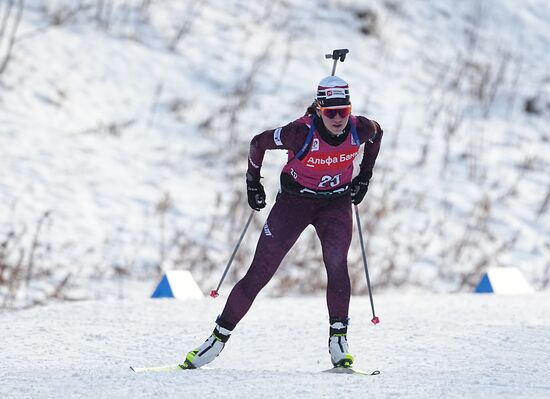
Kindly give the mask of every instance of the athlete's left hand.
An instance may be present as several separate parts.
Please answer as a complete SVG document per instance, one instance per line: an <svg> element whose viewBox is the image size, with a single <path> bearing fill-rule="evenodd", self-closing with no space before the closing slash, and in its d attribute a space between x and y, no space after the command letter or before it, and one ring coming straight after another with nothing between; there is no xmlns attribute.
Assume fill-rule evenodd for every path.
<svg viewBox="0 0 550 399"><path fill-rule="evenodd" d="M352 203L356 205L360 203L364 198L368 190L370 176L358 175L352 180L351 187L351 197Z"/></svg>

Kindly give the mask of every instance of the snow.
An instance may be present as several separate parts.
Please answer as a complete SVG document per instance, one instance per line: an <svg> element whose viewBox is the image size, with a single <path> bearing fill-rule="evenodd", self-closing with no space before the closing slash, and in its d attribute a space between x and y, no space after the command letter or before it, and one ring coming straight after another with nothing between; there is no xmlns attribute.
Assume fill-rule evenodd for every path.
<svg viewBox="0 0 550 399"><path fill-rule="evenodd" d="M5 10L22 2L1 2L0 63L10 49L10 32L16 31L10 60L0 79L0 397L303 397L549 397L550 285L550 76L550 10L546 0L508 0L415 2L335 0L274 1L218 0L201 2L122 0L26 0L21 22L14 31L16 13ZM245 201L244 182L248 144L253 135L293 120L311 103L318 82L333 66L323 55L337 47L351 50L337 71L350 85L354 112L376 119L384 127L385 137L366 201L359 205L380 326L373 326L366 291L359 243L354 235L348 262L354 291L350 340L359 368L382 370L379 377L319 375L329 364L324 293L326 279L314 230L307 229L211 368L194 373L132 374L128 367L176 363L207 336L225 300L179 301L145 299L166 269L189 269L205 294L215 287L250 211ZM259 232L275 196L285 153L268 152L263 170L269 208L256 215L221 291L226 293L249 265ZM468 294L489 267L518 267L538 294L507 297Z"/></svg>
<svg viewBox="0 0 550 399"><path fill-rule="evenodd" d="M404 398L459 397L476 398L547 398L550 394L550 299L547 294L520 296L497 296L482 294L409 295L386 294L374 296L377 314L382 322L376 326L372 325L368 297L353 297L349 338L358 368L382 371L379 376L324 375L317 372L331 366L326 346L328 329L324 297L305 297L269 298L261 294L249 313L234 332L222 354L212 364L209 370L164 373L134 374L128 366L154 366L180 362L187 351L202 343L213 327L213 321L222 308L225 298L181 301L174 300L130 299L119 301L90 301L54 305L0 315L2 327L2 360L0 364L0 397L85 398L187 397L294 398L345 397Z"/></svg>

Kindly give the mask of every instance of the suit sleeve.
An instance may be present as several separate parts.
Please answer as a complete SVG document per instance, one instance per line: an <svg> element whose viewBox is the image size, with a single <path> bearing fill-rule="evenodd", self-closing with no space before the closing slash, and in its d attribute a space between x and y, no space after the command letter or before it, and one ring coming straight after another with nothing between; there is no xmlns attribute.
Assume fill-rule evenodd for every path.
<svg viewBox="0 0 550 399"><path fill-rule="evenodd" d="M284 126L274 129L265 131L253 137L250 143L248 158L247 179L258 180L260 179L261 168L266 150L282 149L294 152L298 152L305 140L309 129L306 124L294 121Z"/></svg>
<svg viewBox="0 0 550 399"><path fill-rule="evenodd" d="M380 148L383 131L379 124L375 121L358 115L357 120L357 130L361 144L364 144L364 150L363 157L360 164L359 176L370 179Z"/></svg>

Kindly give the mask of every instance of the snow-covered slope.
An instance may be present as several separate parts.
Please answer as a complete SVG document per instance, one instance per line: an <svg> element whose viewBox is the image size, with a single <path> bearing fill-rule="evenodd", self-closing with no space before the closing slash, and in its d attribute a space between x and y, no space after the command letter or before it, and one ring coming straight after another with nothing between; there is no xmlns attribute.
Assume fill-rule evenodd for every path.
<svg viewBox="0 0 550 399"><path fill-rule="evenodd" d="M369 377L321 374L317 372L330 366L327 344L328 327L325 301L323 297L271 299L262 296L236 330L222 353L212 364L212 369L187 372L136 374L129 370L130 365L146 366L180 362L188 350L202 342L213 328L213 320L223 305L220 299L189 302L164 300L84 302L43 307L0 316L1 325L0 397L5 398L39 397L44 398L142 398L151 397L174 398L319 398L332 397L365 398L547 398L550 394L550 304L548 295L506 297L466 294L451 295L376 295L377 313L382 321L377 327L370 323L370 305L366 298L353 298L349 339L358 367L381 370L381 375Z"/></svg>
<svg viewBox="0 0 550 399"><path fill-rule="evenodd" d="M87 279L113 275L152 276L163 267L190 267L204 290L213 286L247 215L243 184L248 142L255 133L281 125L301 115L312 99L317 82L331 70L323 55L335 48L350 48L346 62L338 66L338 73L351 83L354 111L378 120L385 129L384 143L366 202L362 206L374 285L379 289L394 287L449 291L470 289L487 266L520 266L537 289L548 287L550 264L550 163L549 28L550 12L546 0L506 0L429 2L281 1L110 1L28 0L17 28L9 64L0 79L0 238L8 250L1 255L12 266L20 261L29 289L0 289L26 304L52 297L77 296L65 289L73 284L84 289L77 297L86 296ZM323 288L323 273L313 232L308 232L288 259L272 286L275 293ZM273 202L284 154L269 154L263 167L269 202ZM258 233L253 228L229 279L235 279L247 264ZM355 291L363 291L362 269L356 241L349 257ZM0 39L0 60L7 55L16 15L12 9ZM257 228L268 212L256 217ZM55 289L65 281L61 294Z"/></svg>

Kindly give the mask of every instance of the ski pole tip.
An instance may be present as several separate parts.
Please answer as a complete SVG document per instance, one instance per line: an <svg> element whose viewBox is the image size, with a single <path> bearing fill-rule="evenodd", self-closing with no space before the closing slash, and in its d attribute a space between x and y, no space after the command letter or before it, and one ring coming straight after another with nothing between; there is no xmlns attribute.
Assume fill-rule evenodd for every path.
<svg viewBox="0 0 550 399"><path fill-rule="evenodd" d="M218 292L216 291L218 290L213 290L210 292L210 296L213 298L215 298L219 296Z"/></svg>
<svg viewBox="0 0 550 399"><path fill-rule="evenodd" d="M374 317L373 317L371 321L372 321L372 323L376 325L377 323L378 325L380 321L378 317L376 316Z"/></svg>

